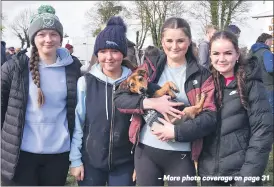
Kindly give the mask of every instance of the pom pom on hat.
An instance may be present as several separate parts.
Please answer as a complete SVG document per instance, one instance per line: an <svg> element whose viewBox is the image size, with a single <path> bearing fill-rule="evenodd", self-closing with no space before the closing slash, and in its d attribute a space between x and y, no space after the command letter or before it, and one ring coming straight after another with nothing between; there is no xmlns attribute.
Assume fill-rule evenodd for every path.
<svg viewBox="0 0 274 187"><path fill-rule="evenodd" d="M121 52L125 58L127 55L127 41L126 34L127 28L122 18L118 16L112 16L108 21L105 28L99 33L96 39L94 47L94 53L98 58L98 51L102 49L115 49Z"/></svg>
<svg viewBox="0 0 274 187"><path fill-rule="evenodd" d="M125 34L127 32L127 28L122 18L118 16L114 16L112 17L111 17L107 23L106 27L107 26L121 26L122 29Z"/></svg>
<svg viewBox="0 0 274 187"><path fill-rule="evenodd" d="M48 5L41 5L38 9L38 14L48 13L53 14L55 14L55 10L52 6Z"/></svg>

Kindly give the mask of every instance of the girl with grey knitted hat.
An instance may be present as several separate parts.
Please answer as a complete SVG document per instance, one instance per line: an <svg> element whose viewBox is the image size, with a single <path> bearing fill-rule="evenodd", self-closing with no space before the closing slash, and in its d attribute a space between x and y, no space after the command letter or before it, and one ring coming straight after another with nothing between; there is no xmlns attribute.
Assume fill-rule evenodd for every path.
<svg viewBox="0 0 274 187"><path fill-rule="evenodd" d="M63 36L63 26L56 15L53 7L49 6L42 6L38 9L38 13L31 20L28 31L30 40L32 45L31 57L30 58L20 53L14 55L11 63L5 63L2 67L1 92L2 106L1 104L2 119L1 124L2 130L1 165L2 183L9 185L13 184L21 186L38 186L42 185L51 186L61 186L65 184L69 166L69 154L72 134L74 127L76 100L77 80L80 75L80 70L70 55L68 50L64 48L60 48Z"/></svg>
<svg viewBox="0 0 274 187"><path fill-rule="evenodd" d="M79 78L77 86L77 104L75 112L76 116L74 133L73 134L70 155L71 166L70 174L74 176L78 181L78 185L83 186L104 186L107 184L110 186L129 186L134 185L132 178L134 168L133 157L131 153L132 144L129 141L128 131L131 115L121 113L116 107L113 102L115 92L119 86L131 73L131 69L126 66L124 59L127 55L126 27L121 17L111 17L104 30L99 33L96 39L94 49L94 53L98 58L98 63L94 64L89 72Z"/></svg>

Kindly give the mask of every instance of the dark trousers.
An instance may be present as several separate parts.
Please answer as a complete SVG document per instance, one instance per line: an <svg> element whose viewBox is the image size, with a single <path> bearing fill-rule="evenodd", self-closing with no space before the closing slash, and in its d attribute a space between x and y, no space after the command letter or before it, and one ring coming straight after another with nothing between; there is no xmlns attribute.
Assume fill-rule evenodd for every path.
<svg viewBox="0 0 274 187"><path fill-rule="evenodd" d="M78 181L78 185L81 186L105 186L106 184L109 186L135 186L135 182L132 181L132 177L134 168L134 163L132 162L127 162L129 163L122 164L114 168L113 170L109 171L104 170L95 168L89 164L84 164L84 180L82 181Z"/></svg>
<svg viewBox="0 0 274 187"><path fill-rule="evenodd" d="M164 186L164 178L169 176L170 178L167 180L168 186L197 186L197 182L195 180L191 181L186 181L182 182L182 177L186 177L187 175L190 177L195 177L196 173L194 163L191 159L190 152L172 151L167 150L163 150L155 148L139 143L135 150L135 166L137 181L138 186ZM171 177L181 177L176 179L172 178Z"/></svg>
<svg viewBox="0 0 274 187"><path fill-rule="evenodd" d="M221 181L202 181L201 179L201 186L230 186L230 185L234 186L235 184L234 183L236 182L232 181L227 182Z"/></svg>
<svg viewBox="0 0 274 187"><path fill-rule="evenodd" d="M19 158L18 163L13 180L7 185L26 186L64 186L65 184L69 166L69 152L58 154L37 154L21 151Z"/></svg>

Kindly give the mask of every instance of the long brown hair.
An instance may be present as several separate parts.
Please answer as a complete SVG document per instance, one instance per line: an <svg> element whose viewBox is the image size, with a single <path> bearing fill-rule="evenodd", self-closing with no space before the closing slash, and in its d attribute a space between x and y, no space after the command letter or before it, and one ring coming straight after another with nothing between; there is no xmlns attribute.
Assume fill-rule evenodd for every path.
<svg viewBox="0 0 274 187"><path fill-rule="evenodd" d="M240 52L240 50L238 44L238 40L236 36L232 33L228 31L221 31L214 34L210 41L210 51L211 49L212 43L216 40L220 39L224 39L230 41L233 45L236 51L236 52L240 54L238 61L235 63L234 70L234 74L237 84L237 90L239 94L241 103L244 108L248 110L248 102L246 89L246 77L245 66L247 65L247 61L243 57ZM222 107L222 100L223 96L222 87L223 87L220 74L210 63L210 69L212 73L217 93L217 97L216 98L218 107Z"/></svg>
<svg viewBox="0 0 274 187"><path fill-rule="evenodd" d="M37 103L38 101L38 106L39 108L44 104L45 100L43 93L41 89L40 79L39 66L39 54L36 46L34 45L32 48L31 52L30 63L29 68L30 66L30 71L32 75L32 79L34 83L37 87L38 93L38 98Z"/></svg>

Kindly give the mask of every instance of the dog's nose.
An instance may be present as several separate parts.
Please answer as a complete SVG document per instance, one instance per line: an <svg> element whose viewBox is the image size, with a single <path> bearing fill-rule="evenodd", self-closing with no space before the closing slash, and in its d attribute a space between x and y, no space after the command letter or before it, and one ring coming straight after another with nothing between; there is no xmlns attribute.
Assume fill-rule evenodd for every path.
<svg viewBox="0 0 274 187"><path fill-rule="evenodd" d="M141 93L145 93L146 91L146 90L143 86L141 89L140 87L140 91Z"/></svg>

